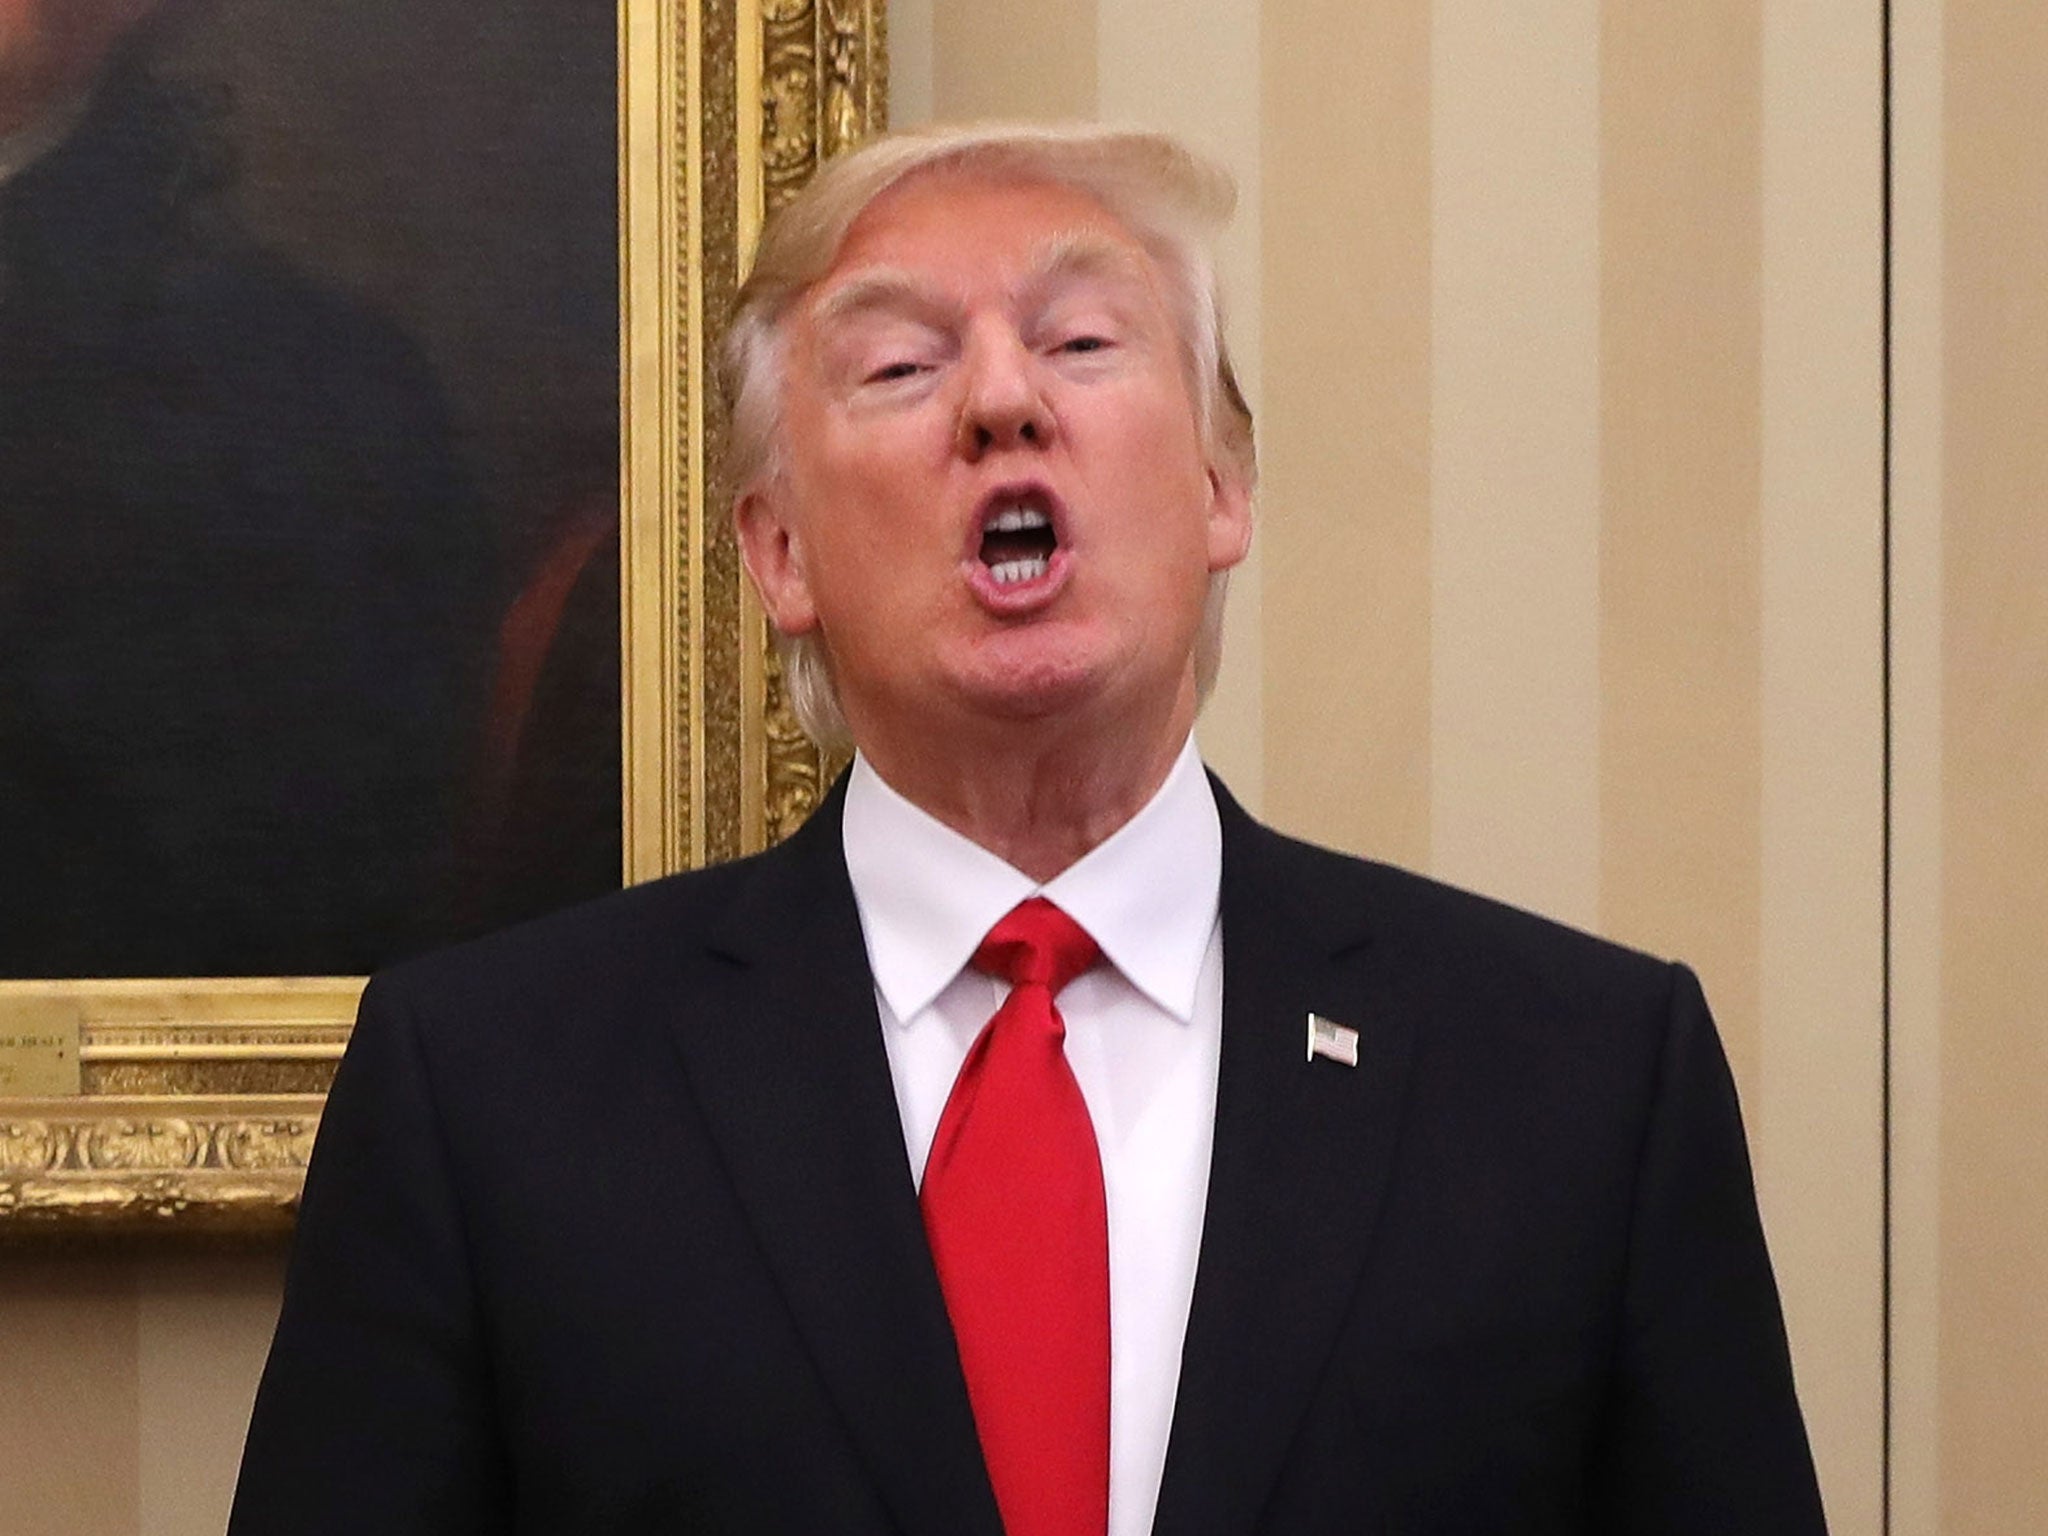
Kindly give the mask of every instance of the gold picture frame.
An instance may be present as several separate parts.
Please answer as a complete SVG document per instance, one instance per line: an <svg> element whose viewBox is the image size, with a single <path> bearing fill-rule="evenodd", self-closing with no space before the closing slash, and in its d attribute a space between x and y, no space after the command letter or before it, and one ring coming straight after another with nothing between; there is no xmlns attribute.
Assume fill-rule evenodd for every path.
<svg viewBox="0 0 2048 1536"><path fill-rule="evenodd" d="M710 380L722 321L762 218L827 158L886 122L885 0L618 0L623 764L624 876L629 883L755 851L789 831L814 807L829 769L796 727L716 494L723 427ZM143 1233L262 1235L290 1227L327 1086L345 1046L362 978L0 981L0 1240Z"/></svg>

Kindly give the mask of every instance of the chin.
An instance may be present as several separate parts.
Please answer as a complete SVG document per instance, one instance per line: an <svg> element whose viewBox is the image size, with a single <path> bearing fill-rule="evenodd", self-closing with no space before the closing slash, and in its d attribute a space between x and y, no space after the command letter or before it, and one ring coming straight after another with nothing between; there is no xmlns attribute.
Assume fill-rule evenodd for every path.
<svg viewBox="0 0 2048 1536"><path fill-rule="evenodd" d="M1087 670L1048 668L1006 672L997 676L982 675L965 682L959 692L967 714L995 721L1031 722L1087 713L1102 691L1100 679Z"/></svg>
<svg viewBox="0 0 2048 1536"><path fill-rule="evenodd" d="M1053 732L1065 726L1090 727L1108 720L1121 732L1137 731L1142 723L1172 712L1171 688L1163 698L1157 688L1135 689L1098 670L1079 670L1057 673L1047 672L1025 679L1013 675L993 684L987 681L968 696L971 713L993 721L1042 724Z"/></svg>

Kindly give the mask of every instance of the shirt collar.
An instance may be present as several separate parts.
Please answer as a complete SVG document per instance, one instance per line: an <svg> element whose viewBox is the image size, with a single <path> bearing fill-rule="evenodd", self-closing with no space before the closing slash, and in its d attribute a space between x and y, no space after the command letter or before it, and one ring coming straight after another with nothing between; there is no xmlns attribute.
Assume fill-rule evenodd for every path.
<svg viewBox="0 0 2048 1536"><path fill-rule="evenodd" d="M1121 975L1162 1009L1185 1022L1193 1018L1200 970L1219 911L1221 832L1214 798L1191 737L1158 792L1124 827L1043 886L908 801L883 781L862 756L855 756L842 815L844 849L876 985L896 1018L904 1021L926 1008L966 965L994 922L1031 895L1045 894L1086 929Z"/></svg>

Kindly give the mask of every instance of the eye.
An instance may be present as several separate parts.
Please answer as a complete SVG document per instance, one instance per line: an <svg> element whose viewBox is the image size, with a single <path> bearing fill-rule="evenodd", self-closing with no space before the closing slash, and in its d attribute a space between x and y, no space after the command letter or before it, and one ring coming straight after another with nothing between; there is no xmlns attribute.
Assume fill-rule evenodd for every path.
<svg viewBox="0 0 2048 1536"><path fill-rule="evenodd" d="M912 377L922 371L922 365L914 361L902 360L886 364L866 375L862 382L866 384L880 384L898 381Z"/></svg>
<svg viewBox="0 0 2048 1536"><path fill-rule="evenodd" d="M1108 349L1112 345L1108 338L1090 334L1085 334L1068 339L1061 343L1058 350L1069 354L1084 355Z"/></svg>

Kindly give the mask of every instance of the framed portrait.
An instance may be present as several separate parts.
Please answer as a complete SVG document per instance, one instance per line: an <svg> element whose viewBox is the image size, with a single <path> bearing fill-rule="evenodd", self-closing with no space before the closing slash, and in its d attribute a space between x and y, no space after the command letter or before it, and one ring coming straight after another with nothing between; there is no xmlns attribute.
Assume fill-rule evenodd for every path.
<svg viewBox="0 0 2048 1536"><path fill-rule="evenodd" d="M0 1238L135 1231L255 1232L286 1227L364 975L384 965L621 885L759 849L804 819L830 770L796 728L722 509L722 411L711 380L722 324L762 217L826 159L883 123L886 88L884 0L316 0L25 0L0 22Z"/></svg>

